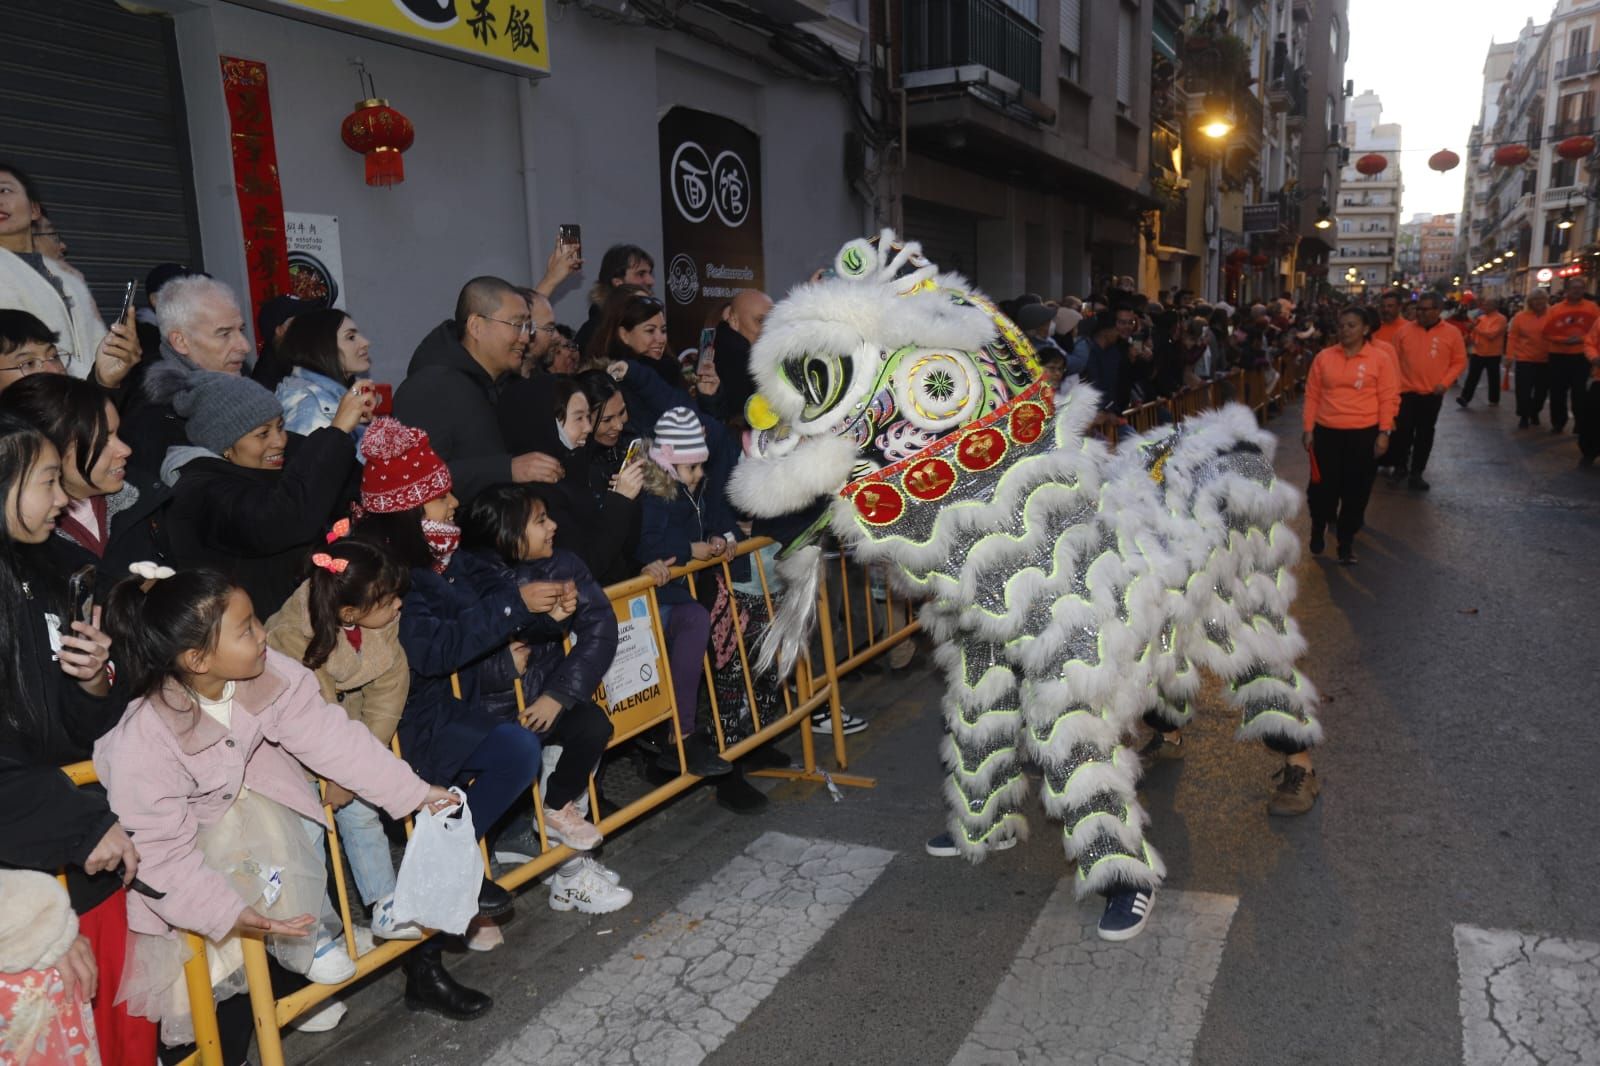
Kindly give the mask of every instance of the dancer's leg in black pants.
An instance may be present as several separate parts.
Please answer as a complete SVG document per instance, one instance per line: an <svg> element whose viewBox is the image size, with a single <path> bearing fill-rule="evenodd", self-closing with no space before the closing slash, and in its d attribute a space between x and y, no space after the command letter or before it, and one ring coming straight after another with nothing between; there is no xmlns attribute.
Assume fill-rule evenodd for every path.
<svg viewBox="0 0 1600 1066"><path fill-rule="evenodd" d="M1376 426L1357 429L1335 429L1319 425L1315 427L1313 445L1322 478L1321 484L1312 487L1312 491L1321 490L1323 521L1333 526L1341 554L1347 554L1353 546L1354 537L1364 525L1364 515L1376 474L1375 450L1378 431ZM1317 505L1313 504L1313 522L1317 520Z"/></svg>

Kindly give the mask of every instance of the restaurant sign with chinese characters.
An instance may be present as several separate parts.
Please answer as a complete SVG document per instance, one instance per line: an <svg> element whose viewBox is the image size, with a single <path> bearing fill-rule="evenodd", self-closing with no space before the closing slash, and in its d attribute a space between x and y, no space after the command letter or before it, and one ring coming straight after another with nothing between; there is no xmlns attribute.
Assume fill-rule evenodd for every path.
<svg viewBox="0 0 1600 1066"><path fill-rule="evenodd" d="M537 76L551 73L544 0L242 0L246 4L268 10L523 75Z"/></svg>

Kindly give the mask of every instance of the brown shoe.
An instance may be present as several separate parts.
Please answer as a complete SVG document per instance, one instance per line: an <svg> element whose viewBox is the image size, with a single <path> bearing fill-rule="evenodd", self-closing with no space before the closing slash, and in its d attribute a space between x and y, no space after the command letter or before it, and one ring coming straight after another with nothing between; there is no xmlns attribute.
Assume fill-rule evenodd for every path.
<svg viewBox="0 0 1600 1066"><path fill-rule="evenodd" d="M1184 756L1183 737L1181 732L1174 731L1170 736L1156 730L1149 741L1139 750L1138 755L1146 767L1155 762L1181 760Z"/></svg>
<svg viewBox="0 0 1600 1066"><path fill-rule="evenodd" d="M1320 789L1320 781L1314 769L1309 770L1291 763L1283 766L1272 778L1278 782L1269 799L1269 814L1275 816L1296 816L1305 814L1313 808Z"/></svg>

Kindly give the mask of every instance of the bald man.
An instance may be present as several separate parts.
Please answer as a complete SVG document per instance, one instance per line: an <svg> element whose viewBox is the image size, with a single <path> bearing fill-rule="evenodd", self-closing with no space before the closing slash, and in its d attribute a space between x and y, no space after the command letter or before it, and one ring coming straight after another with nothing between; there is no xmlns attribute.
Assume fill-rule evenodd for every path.
<svg viewBox="0 0 1600 1066"><path fill-rule="evenodd" d="M756 388L749 369L750 348L759 337L766 318L773 306L773 300L763 292L751 289L740 291L731 301L726 319L718 326L715 339L715 363L718 376L722 383L720 391L723 417L729 422L742 427L745 404Z"/></svg>

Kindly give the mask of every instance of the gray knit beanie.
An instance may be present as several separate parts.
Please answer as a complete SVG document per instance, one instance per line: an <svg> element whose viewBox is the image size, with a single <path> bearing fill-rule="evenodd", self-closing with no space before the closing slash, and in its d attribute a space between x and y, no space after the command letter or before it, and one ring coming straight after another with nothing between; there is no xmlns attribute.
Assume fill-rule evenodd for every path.
<svg viewBox="0 0 1600 1066"><path fill-rule="evenodd" d="M191 443L220 455L246 434L283 414L281 404L273 393L251 379L228 373L202 371L191 375L184 388L173 397L173 407L177 414L187 419L186 432Z"/></svg>
<svg viewBox="0 0 1600 1066"><path fill-rule="evenodd" d="M663 466L669 467L681 464L691 464L708 461L710 455L703 426L693 410L679 406L671 409L661 415L654 427L654 447L651 452Z"/></svg>

